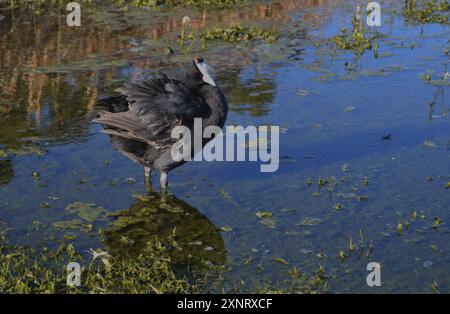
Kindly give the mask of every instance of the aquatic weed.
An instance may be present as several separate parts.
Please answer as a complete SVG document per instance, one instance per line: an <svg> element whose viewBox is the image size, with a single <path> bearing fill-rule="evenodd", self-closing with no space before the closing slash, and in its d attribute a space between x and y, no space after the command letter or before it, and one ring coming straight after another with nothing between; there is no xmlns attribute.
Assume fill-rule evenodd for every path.
<svg viewBox="0 0 450 314"><path fill-rule="evenodd" d="M450 5L447 0L442 0L438 2L438 0L422 0L419 4L417 0L404 0L402 11L402 14L406 21L410 23L429 24L437 23L438 24L448 24Z"/></svg>
<svg viewBox="0 0 450 314"><path fill-rule="evenodd" d="M251 27L239 25L228 28L223 28L220 26L201 32L199 36L203 43L207 41L219 40L232 43L242 42L246 42L254 40L263 40L269 42L274 42L277 38L277 34L271 31L265 30L261 28L257 27Z"/></svg>

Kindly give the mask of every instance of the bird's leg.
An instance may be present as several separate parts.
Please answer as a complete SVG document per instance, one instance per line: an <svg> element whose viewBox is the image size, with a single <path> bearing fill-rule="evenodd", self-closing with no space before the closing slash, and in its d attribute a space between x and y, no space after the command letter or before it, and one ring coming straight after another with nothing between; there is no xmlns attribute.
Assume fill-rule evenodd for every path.
<svg viewBox="0 0 450 314"><path fill-rule="evenodd" d="M144 173L146 182L147 181L151 181L151 175L152 169L149 167L144 167Z"/></svg>
<svg viewBox="0 0 450 314"><path fill-rule="evenodd" d="M144 167L144 173L145 177L144 184L146 188L148 193L153 193L153 189L152 185L151 176L152 169L148 167Z"/></svg>
<svg viewBox="0 0 450 314"><path fill-rule="evenodd" d="M168 177L167 173L162 171L160 175L160 184L162 189L166 189L168 186Z"/></svg>

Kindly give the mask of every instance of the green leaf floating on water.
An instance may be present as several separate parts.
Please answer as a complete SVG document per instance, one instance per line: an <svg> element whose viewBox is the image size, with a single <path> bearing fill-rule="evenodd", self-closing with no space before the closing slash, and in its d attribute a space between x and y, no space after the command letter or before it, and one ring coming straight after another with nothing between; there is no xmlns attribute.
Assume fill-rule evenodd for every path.
<svg viewBox="0 0 450 314"><path fill-rule="evenodd" d="M0 150L0 158L7 158L8 156L8 155L4 150Z"/></svg>
<svg viewBox="0 0 450 314"><path fill-rule="evenodd" d="M289 265L289 262L282 258L276 257L275 259L274 257L274 261L280 264L287 265L285 266Z"/></svg>
<svg viewBox="0 0 450 314"><path fill-rule="evenodd" d="M272 217L273 215L273 213L269 211L258 211L257 210L256 215L258 218L263 218Z"/></svg>
<svg viewBox="0 0 450 314"><path fill-rule="evenodd" d="M342 261L344 261L346 259L346 255L344 251L343 250L339 250L338 255L339 259Z"/></svg>
<svg viewBox="0 0 450 314"><path fill-rule="evenodd" d="M447 182L445 186L446 189L450 189L450 182Z"/></svg>
<svg viewBox="0 0 450 314"><path fill-rule="evenodd" d="M321 223L322 221L321 219L312 217L307 217L303 219L297 224L300 226L313 226Z"/></svg>
<svg viewBox="0 0 450 314"><path fill-rule="evenodd" d="M95 220L99 218L104 218L107 212L104 208L93 204L79 202L76 202L69 204L66 208L67 211L73 214L78 214L79 217L89 222L93 222Z"/></svg>
<svg viewBox="0 0 450 314"><path fill-rule="evenodd" d="M275 218L273 217L273 213L269 211L257 211L256 214L257 217L261 219L260 222L260 223L265 225L270 228L275 228L276 224Z"/></svg>
<svg viewBox="0 0 450 314"><path fill-rule="evenodd" d="M224 232L229 232L233 231L233 228L230 226L224 226L219 229Z"/></svg>
<svg viewBox="0 0 450 314"><path fill-rule="evenodd" d="M433 142L427 139L427 140L424 141L424 146L428 147L429 148L435 149L439 147Z"/></svg>
<svg viewBox="0 0 450 314"><path fill-rule="evenodd" d="M437 228L442 224L442 220L438 217L435 217L434 220L434 224L433 222L432 228Z"/></svg>
<svg viewBox="0 0 450 314"><path fill-rule="evenodd" d="M400 221L400 223L398 223L397 227L397 231L400 236L402 235L403 231L403 225Z"/></svg>
<svg viewBox="0 0 450 314"><path fill-rule="evenodd" d="M272 217L265 217L260 220L260 223L268 227L273 229L274 228L276 227L276 222L274 218Z"/></svg>

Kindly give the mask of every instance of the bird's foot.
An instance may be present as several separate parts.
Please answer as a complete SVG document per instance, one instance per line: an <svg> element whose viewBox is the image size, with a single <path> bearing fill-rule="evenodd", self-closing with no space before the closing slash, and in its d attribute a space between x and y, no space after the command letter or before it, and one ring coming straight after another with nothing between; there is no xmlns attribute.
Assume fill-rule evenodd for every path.
<svg viewBox="0 0 450 314"><path fill-rule="evenodd" d="M151 176L152 169L148 167L144 167L144 174L145 178L144 180L144 184L146 188L149 193L153 193L153 189L152 185Z"/></svg>

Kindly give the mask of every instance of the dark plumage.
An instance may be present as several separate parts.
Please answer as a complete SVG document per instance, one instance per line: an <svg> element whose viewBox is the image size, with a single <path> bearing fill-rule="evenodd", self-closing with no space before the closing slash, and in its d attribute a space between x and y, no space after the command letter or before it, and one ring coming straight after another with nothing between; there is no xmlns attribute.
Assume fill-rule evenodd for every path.
<svg viewBox="0 0 450 314"><path fill-rule="evenodd" d="M193 128L194 118L202 118L203 128L214 125L222 128L226 120L228 105L225 97L208 74L206 64L202 58L196 58L192 70L188 72L180 79L169 78L165 75L148 77L139 82L130 83L116 90L120 95L102 99L97 102L99 117L93 121L103 124L103 132L110 135L113 146L123 154L132 160L144 166L146 179L149 179L152 170L159 170L161 174L160 182L163 189L168 185L167 173L185 162L172 160L171 151L172 145L178 140L171 137L172 129L177 126L185 126L189 128L193 137ZM203 146L208 142L203 141Z"/></svg>

